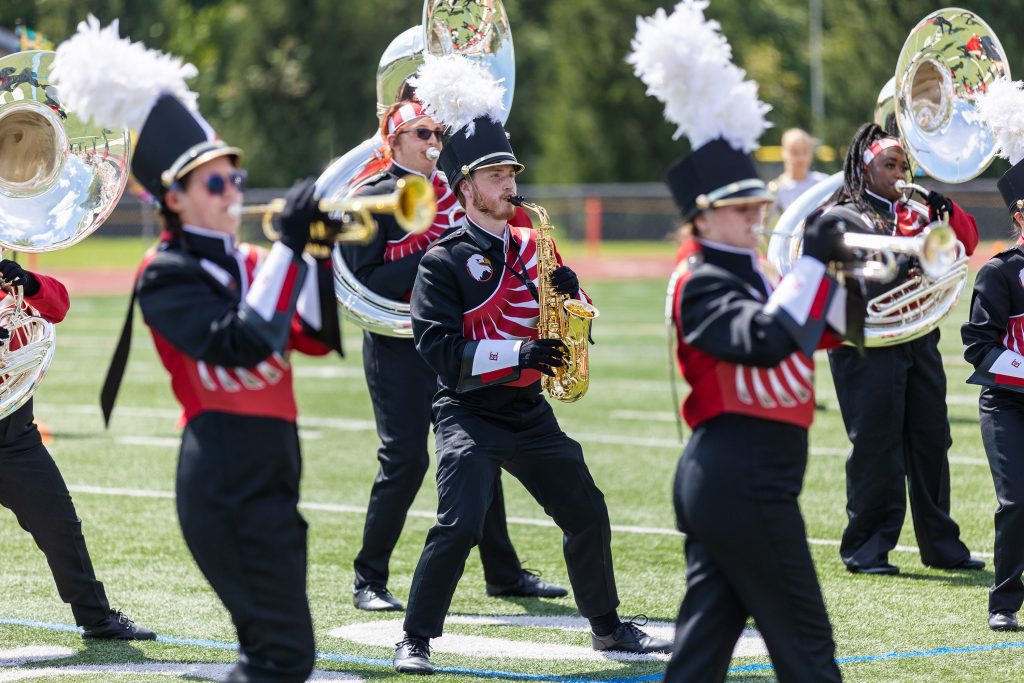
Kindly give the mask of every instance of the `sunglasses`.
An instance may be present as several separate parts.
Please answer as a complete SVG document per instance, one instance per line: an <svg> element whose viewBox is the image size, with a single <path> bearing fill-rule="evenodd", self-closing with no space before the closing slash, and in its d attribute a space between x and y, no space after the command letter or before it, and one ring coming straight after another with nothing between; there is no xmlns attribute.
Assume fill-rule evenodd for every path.
<svg viewBox="0 0 1024 683"><path fill-rule="evenodd" d="M207 177L205 188L209 194L217 196L224 194L227 188L228 184L232 185L238 192L244 192L248 174L245 170L239 170L226 176L218 174L212 174Z"/></svg>
<svg viewBox="0 0 1024 683"><path fill-rule="evenodd" d="M424 141L428 141L435 135L439 143L444 139L442 137L444 133L443 129L431 129L421 127L399 132L398 134L410 133L415 134L418 139Z"/></svg>

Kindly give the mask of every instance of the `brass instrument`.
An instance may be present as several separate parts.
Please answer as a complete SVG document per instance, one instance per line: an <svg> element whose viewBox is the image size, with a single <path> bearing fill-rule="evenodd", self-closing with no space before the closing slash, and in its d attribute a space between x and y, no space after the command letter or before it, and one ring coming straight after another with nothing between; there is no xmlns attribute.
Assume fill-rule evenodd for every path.
<svg viewBox="0 0 1024 683"><path fill-rule="evenodd" d="M311 239L315 242L359 243L364 244L374 239L378 229L373 213L393 214L398 225L405 231L415 233L426 231L432 224L436 214L436 199L432 184L420 176L410 175L398 180L395 191L387 195L371 195L340 199L319 199L318 206L320 211L331 216L330 221L314 221L310 226ZM264 233L272 242L281 238L272 224L273 217L285 208L285 199L276 199L267 204L246 206L240 209L240 215L261 215ZM316 250L319 245L312 243L306 248Z"/></svg>
<svg viewBox="0 0 1024 683"><path fill-rule="evenodd" d="M936 222L914 237L892 236L867 233L850 232L842 234L845 247L869 252L872 256L851 270L845 271L846 276L889 283L896 277L898 268L894 254L906 254L916 257L924 274L933 280L941 279L962 256L962 250L954 232L945 222Z"/></svg>
<svg viewBox="0 0 1024 683"><path fill-rule="evenodd" d="M875 121L884 128L889 117L896 121L903 147L912 163L933 178L948 183L961 183L977 176L993 161L996 151L995 137L979 116L976 98L995 78L1010 78L1004 49L990 27L977 14L958 8L947 8L933 12L919 22L907 39L898 58L894 77L880 90L875 109ZM884 260L890 260L892 252L915 253L922 262L922 269L868 302L864 331L867 347L889 346L918 338L933 330L952 309L967 282L968 266L963 247L943 230L950 230L942 220L927 227L942 238L933 243L943 245L938 263L948 264L943 273L927 273L920 250L925 243L896 248L900 241L920 238L870 236ZM843 183L842 173L837 173L808 190L783 213L773 230L766 257L782 276L789 272L801 251L804 219L825 202ZM908 183L896 187L926 193L927 189ZM869 264L868 272L879 270Z"/></svg>
<svg viewBox="0 0 1024 683"><path fill-rule="evenodd" d="M502 123L506 122L511 108L515 85L515 57L511 31L503 0L424 0L420 24L407 29L393 39L380 58L376 79L378 118L392 104L400 99L407 86L406 81L423 63L425 54L440 56L455 54L464 56L480 64L504 85ZM359 281L349 267L341 250L333 250L332 257L334 268L336 297L343 314L360 327L375 334L412 339L412 326L408 302L383 296ZM333 162L316 182L322 197L345 197L352 191L351 181L384 143L377 132ZM429 156L440 153L432 148L425 153Z"/></svg>
<svg viewBox="0 0 1024 683"><path fill-rule="evenodd" d="M554 369L554 376L542 375L541 385L551 398L568 403L574 402L583 397L589 386L589 335L593 319L599 316L599 310L590 304L557 292L551 285L549 276L558 267L553 240L550 234L553 228L546 210L537 204L526 202L521 196L512 196L508 201L529 211L537 217L537 244L539 305L538 338L560 339L566 346L564 366Z"/></svg>
<svg viewBox="0 0 1024 683"><path fill-rule="evenodd" d="M57 88L49 83L55 52L34 50L15 53L0 59L0 71L10 76L0 80L0 248L17 252L40 253L68 247L86 238L105 221L123 193L129 174L130 140L128 130L97 127L64 107ZM35 314L23 300L22 288L0 282L7 294L0 302L0 324L10 335L0 343L0 419L6 418L31 398L50 365L56 344L54 324Z"/></svg>

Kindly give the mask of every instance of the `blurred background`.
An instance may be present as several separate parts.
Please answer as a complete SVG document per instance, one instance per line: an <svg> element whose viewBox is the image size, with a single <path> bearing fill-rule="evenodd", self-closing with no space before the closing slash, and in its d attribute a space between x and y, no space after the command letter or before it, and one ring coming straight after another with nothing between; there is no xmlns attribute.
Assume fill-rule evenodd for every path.
<svg viewBox="0 0 1024 683"><path fill-rule="evenodd" d="M276 195L296 178L319 174L335 158L366 138L375 128L375 74L381 53L395 35L420 22L422 0L1 0L0 5L0 52L17 49L19 33L31 41L60 43L89 12L106 24L118 18L122 35L183 57L197 66L201 75L191 81L203 112L226 141L245 147L250 178L251 201ZM625 61L636 18L672 4L653 0L507 0L517 62L515 99L508 125L517 154L528 168L521 180L532 199L547 204L556 222L570 237L591 240L661 240L672 232L677 215L659 178L672 159L687 151L685 140L672 141L673 130ZM779 137L788 127L803 127L820 141L815 168L829 173L838 170L847 143L859 124L870 119L880 87L893 75L896 59L909 31L923 16L947 4L922 0L713 0L705 14L719 21L740 66L759 83L761 98L772 106L773 128L764 135L758 159L766 181L780 174ZM943 189L977 216L984 238L1005 239L1009 228L993 181L1008 167L998 159L979 180ZM993 26L1007 53L1011 70L1024 74L1024 0L959 2ZM156 234L152 211L127 193L116 213L99 234Z"/></svg>

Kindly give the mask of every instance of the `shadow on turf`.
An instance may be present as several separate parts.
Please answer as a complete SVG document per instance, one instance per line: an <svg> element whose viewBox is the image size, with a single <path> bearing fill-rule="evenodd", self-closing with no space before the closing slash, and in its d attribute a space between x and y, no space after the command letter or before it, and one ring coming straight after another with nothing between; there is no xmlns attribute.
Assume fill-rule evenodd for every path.
<svg viewBox="0 0 1024 683"><path fill-rule="evenodd" d="M939 582L955 585L989 587L994 583L994 573L989 570L974 571L958 570L931 570L942 572L938 574L922 573L911 571L905 571L901 569L901 574L891 578L895 580L906 579Z"/></svg>

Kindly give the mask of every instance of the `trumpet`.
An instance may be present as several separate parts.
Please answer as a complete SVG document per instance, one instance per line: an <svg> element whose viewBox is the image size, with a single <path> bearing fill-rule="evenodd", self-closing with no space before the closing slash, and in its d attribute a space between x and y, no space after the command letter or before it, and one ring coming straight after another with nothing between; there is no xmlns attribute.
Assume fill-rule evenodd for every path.
<svg viewBox="0 0 1024 683"><path fill-rule="evenodd" d="M917 236L903 237L851 232L842 234L844 245L848 248L872 252L878 256L867 260L856 267L842 270L843 275L881 282L891 282L896 276L899 269L894 255L900 253L917 257L923 273L933 280L937 280L950 271L961 257L961 248L954 232L946 222L937 221L926 228Z"/></svg>
<svg viewBox="0 0 1024 683"><path fill-rule="evenodd" d="M318 209L329 216L328 221L318 220L310 224L311 242L306 251L323 251L325 242L366 244L376 236L379 226L371 214L392 214L400 227L409 233L420 233L430 228L436 215L436 197L432 184L420 176L410 175L398 180L395 191L387 195L374 195L337 199L324 198L318 201ZM239 209L239 215L261 215L264 234L272 241L280 240L280 233L273 227L272 218L285 209L285 200L280 198L266 204L245 206Z"/></svg>

